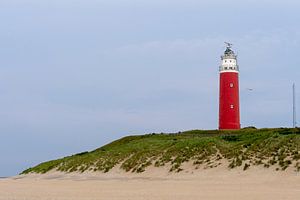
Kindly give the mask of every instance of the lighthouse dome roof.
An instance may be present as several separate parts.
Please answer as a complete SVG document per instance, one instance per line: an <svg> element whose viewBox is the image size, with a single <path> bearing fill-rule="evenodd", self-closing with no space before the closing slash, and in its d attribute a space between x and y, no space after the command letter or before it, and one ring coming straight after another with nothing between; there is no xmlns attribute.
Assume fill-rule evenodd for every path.
<svg viewBox="0 0 300 200"><path fill-rule="evenodd" d="M224 53L226 55L234 55L234 51L229 47L227 47Z"/></svg>

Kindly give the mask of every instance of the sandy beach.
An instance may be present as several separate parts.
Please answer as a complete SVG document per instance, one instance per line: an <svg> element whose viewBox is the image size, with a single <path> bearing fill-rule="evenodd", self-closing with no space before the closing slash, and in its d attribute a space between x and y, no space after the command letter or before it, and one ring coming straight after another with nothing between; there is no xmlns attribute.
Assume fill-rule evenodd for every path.
<svg viewBox="0 0 300 200"><path fill-rule="evenodd" d="M300 173L289 170L285 172L259 168L245 171L239 170L215 169L188 171L175 174L165 173L160 170L153 171L149 170L143 174L139 174L121 173L113 172L105 174L88 173L82 174L65 174L57 172L53 172L46 175L41 175L18 176L4 179L0 179L0 200L103 200L109 199L114 200L139 200L143 199L148 200L167 200L172 199L176 200L215 199L231 200L235 199L254 200L264 200L268 199L277 200L295 200L300 198Z"/></svg>

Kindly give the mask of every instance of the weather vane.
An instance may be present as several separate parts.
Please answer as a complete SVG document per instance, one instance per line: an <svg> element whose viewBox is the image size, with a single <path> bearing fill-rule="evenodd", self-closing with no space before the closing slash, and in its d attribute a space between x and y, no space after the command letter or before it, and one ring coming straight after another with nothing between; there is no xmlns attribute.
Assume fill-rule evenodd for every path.
<svg viewBox="0 0 300 200"><path fill-rule="evenodd" d="M228 42L224 42L227 46L225 47L230 48L231 48L233 44Z"/></svg>

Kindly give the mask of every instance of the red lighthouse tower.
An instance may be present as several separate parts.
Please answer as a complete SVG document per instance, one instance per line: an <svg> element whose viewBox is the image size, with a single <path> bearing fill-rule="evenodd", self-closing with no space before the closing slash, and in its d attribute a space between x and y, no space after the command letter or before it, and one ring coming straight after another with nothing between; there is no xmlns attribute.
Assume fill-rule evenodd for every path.
<svg viewBox="0 0 300 200"><path fill-rule="evenodd" d="M231 48L232 48L232 44L226 43L227 46L223 56L221 56L221 61L222 59L221 65L219 70L220 74L220 86L219 107L219 129L240 129L240 123L239 100L239 68L237 62L237 57Z"/></svg>

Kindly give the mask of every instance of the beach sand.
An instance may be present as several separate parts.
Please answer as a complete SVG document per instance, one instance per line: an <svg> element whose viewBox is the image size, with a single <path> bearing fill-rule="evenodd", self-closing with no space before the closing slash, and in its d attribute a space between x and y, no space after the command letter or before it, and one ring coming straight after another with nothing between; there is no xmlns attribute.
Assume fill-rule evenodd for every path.
<svg viewBox="0 0 300 200"><path fill-rule="evenodd" d="M296 200L300 199L300 173L290 170L282 172L271 169L258 168L245 171L236 169L230 170L223 168L215 168L217 169L197 170L184 171L179 173L168 173L162 169L151 169L141 174L135 174L115 171L105 174L99 173L65 174L58 172L54 172L44 175L36 175L18 176L4 179L0 179L0 200L103 200L188 200L194 200L198 199L209 200L213 199L232 200L238 199L249 200Z"/></svg>

